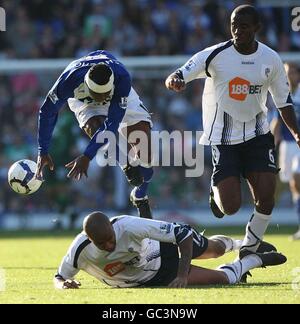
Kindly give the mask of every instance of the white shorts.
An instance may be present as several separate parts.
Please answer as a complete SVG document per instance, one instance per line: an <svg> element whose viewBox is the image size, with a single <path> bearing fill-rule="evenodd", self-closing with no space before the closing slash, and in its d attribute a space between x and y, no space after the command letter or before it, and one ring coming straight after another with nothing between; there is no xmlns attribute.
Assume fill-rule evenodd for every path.
<svg viewBox="0 0 300 324"><path fill-rule="evenodd" d="M289 182L292 178L293 174L300 173L300 149L296 143L297 142L291 141L283 141L280 143L279 152L279 165L280 169L281 169L279 173L280 179L283 182Z"/></svg>
<svg viewBox="0 0 300 324"><path fill-rule="evenodd" d="M132 125L136 124L141 121L145 121L149 123L151 128L154 126L151 120L151 116L144 106L139 97L132 87L128 97L128 104L125 115L119 127L119 131L124 128ZM86 104L79 100L75 98L69 98L68 103L70 108L74 113L80 127L83 128L89 119L94 116L107 116L108 114L109 103L104 105Z"/></svg>

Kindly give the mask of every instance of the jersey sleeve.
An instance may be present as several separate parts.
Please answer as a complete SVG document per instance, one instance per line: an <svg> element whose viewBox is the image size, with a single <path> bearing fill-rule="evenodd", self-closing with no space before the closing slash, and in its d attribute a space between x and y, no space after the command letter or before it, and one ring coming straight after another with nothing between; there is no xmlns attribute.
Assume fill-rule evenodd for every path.
<svg viewBox="0 0 300 324"><path fill-rule="evenodd" d="M134 237L140 240L147 238L155 240L162 242L179 244L192 234L192 230L190 226L185 224L171 223L162 221L150 220L138 218L133 218L135 219L130 219L126 225L126 229L129 233L131 237Z"/></svg>
<svg viewBox="0 0 300 324"><path fill-rule="evenodd" d="M74 268L73 264L72 266L71 256L69 252L63 259L60 265L57 273L56 276L61 277L66 280L69 279L73 279L79 271L79 269Z"/></svg>
<svg viewBox="0 0 300 324"><path fill-rule="evenodd" d="M65 104L68 98L72 96L73 88L68 86L68 80L65 80L62 75L56 82L52 88L49 92L41 107L39 112L38 125L38 148L39 154L44 155L48 153L53 131L55 127L57 121L59 109Z"/></svg>
<svg viewBox="0 0 300 324"><path fill-rule="evenodd" d="M115 91L108 110L108 115L102 126L98 129L90 141L84 153L91 161L97 153L97 151L108 144L109 144L109 137L108 133L111 132L115 134L117 133L119 126L126 112L127 106L127 98L130 92L131 88L131 79L128 72L120 77L116 84Z"/></svg>
<svg viewBox="0 0 300 324"><path fill-rule="evenodd" d="M183 80L187 83L200 78L206 78L207 76L207 60L209 56L209 55L220 45L216 46L209 47L197 53L188 60L177 72L181 73Z"/></svg>
<svg viewBox="0 0 300 324"><path fill-rule="evenodd" d="M56 276L59 276L66 280L74 278L75 275L80 271L78 261L79 263L79 258L84 248L91 243L87 236L83 232L79 234L78 234L70 246L66 254L62 260L60 265Z"/></svg>
<svg viewBox="0 0 300 324"><path fill-rule="evenodd" d="M277 108L282 108L290 105L294 105L290 94L289 85L286 73L284 67L284 66L279 56L277 58L277 64L275 65L275 69L273 74L272 77L269 89L275 104Z"/></svg>

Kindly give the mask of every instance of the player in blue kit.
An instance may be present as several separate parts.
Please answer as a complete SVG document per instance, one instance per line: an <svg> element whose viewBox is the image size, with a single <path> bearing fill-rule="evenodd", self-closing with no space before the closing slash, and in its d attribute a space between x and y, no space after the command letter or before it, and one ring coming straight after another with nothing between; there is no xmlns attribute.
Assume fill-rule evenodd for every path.
<svg viewBox="0 0 300 324"><path fill-rule="evenodd" d="M151 165L151 138L150 134L152 125L151 116L132 86L131 78L125 67L109 52L102 50L98 50L70 63L63 72L53 86L40 109L39 118L38 138L39 150L37 162L38 166L36 176L41 179L43 169L47 164L50 170L54 170L54 164L49 153L49 149L53 131L57 121L59 109L67 102L70 108L74 113L80 126L91 139L82 155L66 165L70 170L67 177L80 180L83 175L87 176L90 161L95 157L99 149L106 150L108 146L113 144L108 141L108 136L110 132L128 139L133 131L140 131L147 135L148 141L148 151L143 155L137 147L138 142L130 142L124 153L117 148L116 158L130 183L134 188L130 196L132 202L137 208L141 217L152 218L147 193L147 189L153 174L153 169ZM133 166L127 155L127 150L133 150L135 154L135 160L139 160L139 166Z"/></svg>

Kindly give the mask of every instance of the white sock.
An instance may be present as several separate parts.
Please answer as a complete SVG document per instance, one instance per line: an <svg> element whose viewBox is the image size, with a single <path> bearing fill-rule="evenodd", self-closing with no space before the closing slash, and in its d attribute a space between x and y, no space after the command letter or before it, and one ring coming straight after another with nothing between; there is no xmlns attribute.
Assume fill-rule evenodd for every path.
<svg viewBox="0 0 300 324"><path fill-rule="evenodd" d="M242 248L246 248L246 249L251 251L256 252L257 249L260 243L263 239L264 234L266 230L271 219L272 215L267 215L260 213L255 210L246 228L246 234L243 241L242 246Z"/></svg>
<svg viewBox="0 0 300 324"><path fill-rule="evenodd" d="M231 284L235 284L239 282L243 274L247 273L249 270L263 266L262 265L262 260L256 255L252 255L245 256L242 260L238 260L230 264L223 265L217 268L218 271L221 271L225 273L228 278L228 283Z"/></svg>
<svg viewBox="0 0 300 324"><path fill-rule="evenodd" d="M221 242L225 247L225 253L233 251L236 251L240 249L242 245L243 241L241 240L236 240L230 237L221 235L216 235L209 238L209 239Z"/></svg>
<svg viewBox="0 0 300 324"><path fill-rule="evenodd" d="M212 188L214 196L214 200L220 210L225 214L225 212L224 212L220 197L219 192L216 186L212 186L211 188Z"/></svg>

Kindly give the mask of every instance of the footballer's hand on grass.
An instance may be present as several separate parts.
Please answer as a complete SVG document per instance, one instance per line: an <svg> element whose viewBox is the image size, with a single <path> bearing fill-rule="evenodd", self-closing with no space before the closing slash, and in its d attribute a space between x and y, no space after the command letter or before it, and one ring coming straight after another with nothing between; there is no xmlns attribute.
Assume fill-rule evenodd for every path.
<svg viewBox="0 0 300 324"><path fill-rule="evenodd" d="M188 282L188 278L186 277L177 277L167 286L170 288L184 288L186 287Z"/></svg>
<svg viewBox="0 0 300 324"><path fill-rule="evenodd" d="M167 78L165 83L166 87L170 90L175 90L173 91L179 92L185 89L186 88L186 84L185 84L184 80L183 80L176 76L171 76Z"/></svg>
<svg viewBox="0 0 300 324"><path fill-rule="evenodd" d="M48 154L44 155L39 155L37 161L37 169L35 174L35 178L36 178L43 181L43 171L44 167L48 165L49 168L52 172L54 169L54 164L50 155Z"/></svg>
<svg viewBox="0 0 300 324"><path fill-rule="evenodd" d="M55 278L54 280L54 284L56 289L78 289L81 285L81 283L75 280L69 279L65 280L62 278Z"/></svg>
<svg viewBox="0 0 300 324"><path fill-rule="evenodd" d="M78 281L70 279L69 279L65 281L64 281L62 285L62 289L79 289L79 288L81 285L82 284Z"/></svg>
<svg viewBox="0 0 300 324"><path fill-rule="evenodd" d="M71 178L78 180L80 180L83 175L86 175L84 176L88 177L87 171L88 171L90 160L87 156L83 155L80 156L71 162L65 165L65 167L71 169L66 177Z"/></svg>

